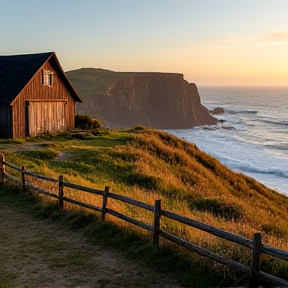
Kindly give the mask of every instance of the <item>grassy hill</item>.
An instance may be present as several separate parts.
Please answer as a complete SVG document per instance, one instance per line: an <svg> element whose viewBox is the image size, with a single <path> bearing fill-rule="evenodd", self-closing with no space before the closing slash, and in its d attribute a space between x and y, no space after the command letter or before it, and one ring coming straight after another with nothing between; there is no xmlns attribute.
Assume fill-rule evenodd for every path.
<svg viewBox="0 0 288 288"><path fill-rule="evenodd" d="M15 144L9 147L6 142L0 141L0 149L7 150L5 154L7 161L19 166L24 163L28 170L57 178L62 173L65 180L85 186L103 189L105 185L110 186L112 191L153 205L155 199L162 199L163 209L173 211L179 214L252 239L253 234L258 231L263 233L263 243L282 249L287 249L288 229L288 198L264 186L251 178L240 173L233 172L214 158L199 150L196 146L167 133L156 130L148 129L139 126L129 130L104 130L100 133L84 134L74 134L66 133L53 137L27 139L25 144ZM185 227L165 220L163 224L166 230L178 235L202 247L207 248L217 253L249 265L249 261L251 252L220 240L203 232ZM281 261L275 261L268 257L262 257L261 269L274 273L288 280L288 266ZM137 211L117 202L109 203L120 212L137 218L148 223L152 223L152 216L147 212ZM81 193L67 189L65 193L69 198L69 193L73 193L74 197L100 206L100 200L91 196L87 198ZM128 226L119 221L117 225Z"/></svg>
<svg viewBox="0 0 288 288"><path fill-rule="evenodd" d="M85 100L87 101L91 100L95 100L108 90L111 84L121 81L133 76L149 74L153 74L152 72L117 72L99 68L98 69L94 68L82 68L75 70L69 71L65 73L66 75L73 84L73 86L77 88L77 92L81 95L85 95ZM154 74L158 74L155 72Z"/></svg>
<svg viewBox="0 0 288 288"><path fill-rule="evenodd" d="M116 72L103 69L88 68L82 69L74 70L66 72L66 74L69 79L77 89L77 90L80 95L84 94L85 95L100 95L106 91L112 83L123 80L123 79L127 78L134 73Z"/></svg>

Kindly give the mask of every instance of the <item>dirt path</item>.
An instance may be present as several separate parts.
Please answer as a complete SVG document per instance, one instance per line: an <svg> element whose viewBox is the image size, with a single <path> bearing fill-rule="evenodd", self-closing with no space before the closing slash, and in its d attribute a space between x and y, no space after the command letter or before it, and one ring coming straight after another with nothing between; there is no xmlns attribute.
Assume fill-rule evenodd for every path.
<svg viewBox="0 0 288 288"><path fill-rule="evenodd" d="M23 287L32 288L36 287L47 288L54 288L75 287L79 288L116 287L162 287L180 287L173 283L174 281L138 265L121 257L117 252L106 249L104 250L99 246L90 244L83 239L80 232L71 231L46 220L38 220L11 208L0 202L0 278L8 278L10 283L18 287Z"/></svg>

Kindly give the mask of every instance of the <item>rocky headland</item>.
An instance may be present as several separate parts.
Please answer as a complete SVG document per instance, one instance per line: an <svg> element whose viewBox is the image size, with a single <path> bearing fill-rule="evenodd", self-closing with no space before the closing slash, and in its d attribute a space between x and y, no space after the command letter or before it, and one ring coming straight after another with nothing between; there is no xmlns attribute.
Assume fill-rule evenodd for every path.
<svg viewBox="0 0 288 288"><path fill-rule="evenodd" d="M117 127L129 128L138 125L160 129L186 129L203 125L212 125L217 123L216 119L210 115L208 110L201 103L197 87L194 83L188 83L184 78L182 74L172 73L152 73L115 72L102 69L85 68L66 72L67 76L80 95L84 100L83 104L77 104L76 109L76 113L81 114L87 114L102 120L106 127L112 128Z"/></svg>

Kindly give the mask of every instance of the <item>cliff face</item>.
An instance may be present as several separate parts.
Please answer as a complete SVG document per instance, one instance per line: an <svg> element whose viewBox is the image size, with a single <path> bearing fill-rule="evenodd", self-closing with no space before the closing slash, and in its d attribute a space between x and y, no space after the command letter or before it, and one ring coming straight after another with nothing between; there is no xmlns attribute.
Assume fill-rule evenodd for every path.
<svg viewBox="0 0 288 288"><path fill-rule="evenodd" d="M70 77L68 73L75 72L70 70L67 74L73 85L82 97L86 103L76 107L76 113L89 114L94 118L98 118L102 120L107 127L132 127L138 125L161 129L184 129L196 126L209 124L216 124L217 120L210 115L208 111L201 103L197 88L195 84L190 84L184 79L182 74L168 73L123 73L119 79L107 81L107 86L104 85L102 80L102 91L98 91L93 97L93 91L87 92L87 88L83 82L79 81L75 81L75 75Z"/></svg>

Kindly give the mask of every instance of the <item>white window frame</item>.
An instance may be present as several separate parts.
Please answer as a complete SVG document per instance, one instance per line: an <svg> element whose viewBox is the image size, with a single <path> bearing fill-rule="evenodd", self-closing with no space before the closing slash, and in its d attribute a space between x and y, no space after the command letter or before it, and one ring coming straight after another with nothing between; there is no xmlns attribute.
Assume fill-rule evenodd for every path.
<svg viewBox="0 0 288 288"><path fill-rule="evenodd" d="M53 72L49 70L43 70L43 72L42 85L51 86L52 86Z"/></svg>

